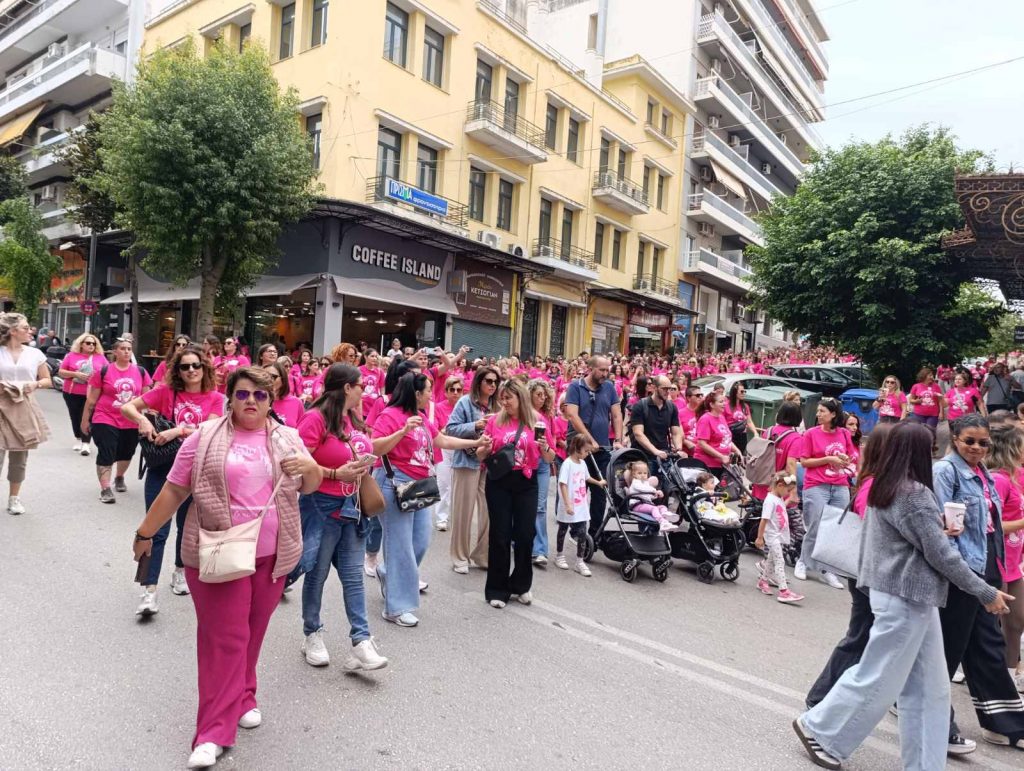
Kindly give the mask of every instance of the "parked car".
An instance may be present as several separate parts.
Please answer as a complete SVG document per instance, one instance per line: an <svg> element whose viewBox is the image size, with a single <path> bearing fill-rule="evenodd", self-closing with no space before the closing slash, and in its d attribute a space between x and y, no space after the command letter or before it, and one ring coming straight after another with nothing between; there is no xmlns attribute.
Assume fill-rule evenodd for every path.
<svg viewBox="0 0 1024 771"><path fill-rule="evenodd" d="M816 392L829 397L838 398L845 391L851 388L859 387L859 383L831 366L821 365L786 365L773 368L773 373L777 378L781 378L791 383L796 387Z"/></svg>
<svg viewBox="0 0 1024 771"><path fill-rule="evenodd" d="M860 388L877 389L880 383L863 364L836 364L828 366L852 379L857 384L856 387Z"/></svg>

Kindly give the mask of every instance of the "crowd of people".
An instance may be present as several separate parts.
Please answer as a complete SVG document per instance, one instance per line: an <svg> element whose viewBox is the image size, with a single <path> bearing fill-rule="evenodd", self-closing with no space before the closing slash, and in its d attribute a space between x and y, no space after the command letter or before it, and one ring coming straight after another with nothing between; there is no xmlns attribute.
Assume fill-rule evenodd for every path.
<svg viewBox="0 0 1024 771"><path fill-rule="evenodd" d="M894 703L898 711L905 768L941 768L946 754L972 751L949 708L949 682L962 666L985 741L1024 746L1024 672L1020 660L1024 610L1023 550L1024 431L1015 413L1015 381L996 360L975 368L924 370L906 395L895 376L884 377L875 405L881 420L868 437L836 399L821 399L814 426L806 426L799 392L787 393L771 428L756 430L741 379L727 389L692 383L708 373L768 372L774 364L850 362L830 348L715 355L579 355L575 357L477 357L471 349L405 348L397 340L383 353L365 344L342 343L320 357L304 345L291 352L271 343L252 351L237 337L176 338L152 377L134 361L131 339L118 338L108 358L97 335L77 337L58 368L77 455L94 453L100 500L113 505L127 488L127 466L142 448L146 510L132 538L142 596L135 613L145 619L159 613L157 589L172 521L176 532L171 592L192 597L198 622L199 706L189 768L211 767L241 729L260 726L256 669L263 637L280 598L301 577L302 654L312 667L331 662L320 611L331 566L338 573L349 627L345 669L373 671L388 665L372 633L365 595L366 580L376 581L383 598L382 621L407 629L420 624L422 595L430 588L419 571L435 531L446 532L451 570L459 576L484 571L483 599L496 610L533 601L533 572L549 565L590 578L583 543L601 527L607 503L606 471L611 453L624 446L637 447L650 462L631 468L630 506L656 520L660 532L672 532L678 520L658 486L659 461L687 455L708 469L697 485L718 497L725 468L745 457L753 437L769 441L771 479L749 490L762 514L754 545L766 554L758 566L756 590L791 605L803 600L787 580L783 550L798 550L794 579L817 577L852 597L850 628L830 657L793 726L816 764L838 769ZM50 373L23 316L0 315L0 384L17 384L23 394L50 386ZM813 559L820 522L831 510L848 508L863 519L865 532L859 574L846 580ZM25 513L19 494L32 444L15 448L6 442L11 515ZM934 432L940 420L951 420L952 449L933 465ZM232 572L242 541L250 550L249 568ZM948 522L944 506L962 503L963 521Z"/></svg>

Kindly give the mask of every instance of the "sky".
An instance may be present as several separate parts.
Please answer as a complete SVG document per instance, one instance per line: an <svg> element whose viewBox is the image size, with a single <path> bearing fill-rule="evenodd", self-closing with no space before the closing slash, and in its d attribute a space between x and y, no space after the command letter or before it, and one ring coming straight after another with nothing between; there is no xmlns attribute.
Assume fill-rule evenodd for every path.
<svg viewBox="0 0 1024 771"><path fill-rule="evenodd" d="M832 39L825 45L831 69L825 85L826 121L815 125L827 145L838 146L852 139L872 141L924 122L948 126L958 138L960 147L978 149L991 154L998 170L1024 169L1024 59L981 72L868 99L860 97L1024 56L1024 0L814 0Z"/></svg>

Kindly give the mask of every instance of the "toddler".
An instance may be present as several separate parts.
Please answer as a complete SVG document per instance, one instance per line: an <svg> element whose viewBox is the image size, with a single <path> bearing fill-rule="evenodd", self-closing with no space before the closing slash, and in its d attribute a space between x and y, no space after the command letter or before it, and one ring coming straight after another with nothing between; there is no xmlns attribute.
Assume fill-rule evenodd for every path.
<svg viewBox="0 0 1024 771"><path fill-rule="evenodd" d="M707 472L703 472L697 476L695 482L696 486L707 493L707 497L702 500L697 500L695 506L698 513L704 520L713 520L725 524L736 524L739 520L739 515L734 511L729 509L722 499L718 489L719 481L715 476Z"/></svg>
<svg viewBox="0 0 1024 771"><path fill-rule="evenodd" d="M779 471L774 475L769 493L764 500L761 519L755 544L760 549L767 549L766 559L758 564L760 576L756 587L764 594L771 596L773 592L771 586L773 582L779 588L777 600L782 603L799 603L804 597L789 590L786 578L783 546L790 543L789 522L786 509L788 504L796 502L796 478Z"/></svg>
<svg viewBox="0 0 1024 771"><path fill-rule="evenodd" d="M585 460L590 453L589 439L581 434L574 434L567 442L568 455L561 465L558 478L558 489L564 506L556 512L557 529L555 566L566 571L569 567L563 551L565 537L567 530L576 543L577 555L575 570L584 577L591 577L591 571L583 558L590 519L590 505L588 484L604 486L606 481L590 477Z"/></svg>
<svg viewBox="0 0 1024 771"><path fill-rule="evenodd" d="M631 513L638 513L652 516L659 524L659 533L671 532L678 529L673 522L674 517L669 509L664 505L654 503L655 500L663 498L664 494L658 487L659 482L658 477L650 476L647 461L635 461L630 464L631 481L626 491L629 502L629 509Z"/></svg>

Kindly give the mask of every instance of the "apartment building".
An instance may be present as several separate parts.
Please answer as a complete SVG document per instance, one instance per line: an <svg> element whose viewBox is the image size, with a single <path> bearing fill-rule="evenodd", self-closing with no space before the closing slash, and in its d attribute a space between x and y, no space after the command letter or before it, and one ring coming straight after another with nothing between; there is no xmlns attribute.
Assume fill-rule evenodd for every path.
<svg viewBox="0 0 1024 771"><path fill-rule="evenodd" d="M680 297L699 314L687 331L689 347L698 351L748 350L792 344L795 334L748 308L749 270L743 252L748 245L762 243L762 234L754 218L777 197L793 193L812 148L821 144L812 126L824 117L824 84L829 72L824 46L829 37L812 0L551 0L530 4L526 24L531 34L562 51L580 66L616 70L640 47L673 88L698 107L688 123L664 134L686 147L679 260ZM652 100L645 115L652 141L663 128L657 102Z"/></svg>
<svg viewBox="0 0 1024 771"><path fill-rule="evenodd" d="M584 70L527 31L523 4L494 1L365 0L358 3L331 3L327 0L176 0L156 6L146 24L144 50L149 52L193 38L203 48L220 43L234 48L258 41L269 50L278 82L300 92L300 116L312 141L323 196L311 217L284 235L280 264L248 293L243 328L251 343L279 338L289 345L309 339L319 351L342 339L386 347L395 336L405 344L471 345L480 354L573 355L582 350L660 349L673 343L672 330L687 313L678 293L679 214L685 205L684 144L668 138L651 145L646 109L656 100L671 133L691 120L696 105L636 53L620 67ZM198 294L197 287L172 287L150 275L145 298L160 307L157 341L188 325L188 306Z"/></svg>

